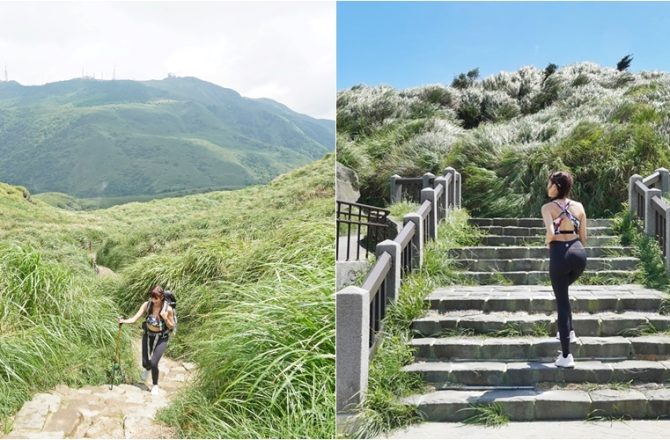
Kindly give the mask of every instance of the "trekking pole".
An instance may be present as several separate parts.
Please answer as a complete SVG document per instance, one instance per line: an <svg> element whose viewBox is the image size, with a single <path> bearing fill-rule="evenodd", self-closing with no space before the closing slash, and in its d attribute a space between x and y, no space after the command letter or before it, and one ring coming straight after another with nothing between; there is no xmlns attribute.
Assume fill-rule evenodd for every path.
<svg viewBox="0 0 670 440"><path fill-rule="evenodd" d="M111 372L110 390L112 390L114 383L117 370L120 374L120 341L122 329L122 325L120 322L118 330L116 337L115 358L114 356Z"/></svg>

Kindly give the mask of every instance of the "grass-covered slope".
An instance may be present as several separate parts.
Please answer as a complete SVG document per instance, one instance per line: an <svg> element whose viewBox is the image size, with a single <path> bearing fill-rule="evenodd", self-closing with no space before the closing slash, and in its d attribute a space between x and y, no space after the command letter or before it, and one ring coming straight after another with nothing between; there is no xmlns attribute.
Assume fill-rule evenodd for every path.
<svg viewBox="0 0 670 440"><path fill-rule="evenodd" d="M184 356L198 363L201 374L195 386L170 407L164 418L176 426L181 437L332 437L335 429L334 398L334 302L332 296L334 281L334 160L333 155L275 179L271 184L236 191L211 193L116 206L105 210L72 213L24 198L22 189L14 189L14 196L0 198L9 208L0 218L5 239L20 240L36 230L39 237L32 241L50 264L73 265L86 272L88 241L98 252L98 263L112 268L121 276L100 284L91 293L95 299L111 298L114 312L134 313L145 298L148 287L157 282L177 292L179 328L168 349L168 356ZM103 352L112 339L94 343L92 350ZM101 367L109 366L106 359L100 361ZM109 314L113 329L113 312Z"/></svg>
<svg viewBox="0 0 670 440"><path fill-rule="evenodd" d="M628 73L587 63L564 66L551 75L536 67L525 67L511 73L504 72L484 79L449 86L433 85L405 90L397 90L383 86L355 86L338 94L338 160L358 171L365 201L378 205L388 200L388 180L391 175L418 176L427 171L440 172L448 165L457 168L463 175L464 206L475 216L537 216L545 198L546 180L550 171L566 168L575 176L574 199L588 201L588 212L591 217L607 217L619 211L621 202L626 200L628 178L635 173L647 175L656 168L670 164L670 74L659 72Z"/></svg>
<svg viewBox="0 0 670 440"><path fill-rule="evenodd" d="M78 79L37 86L23 86L15 82L0 83L0 175L3 181L27 187L33 193L58 192L85 198L100 197L152 195L170 192L235 188L266 182L277 175L312 161L333 150L334 121L319 120L297 113L274 101L241 97L238 93L195 78L186 77L142 82L122 80L116 81Z"/></svg>
<svg viewBox="0 0 670 440"><path fill-rule="evenodd" d="M74 215L31 200L27 190L0 183L0 434L11 430L9 419L34 392L49 389L60 383L71 385L107 383L107 371L111 365L118 308L111 297L101 294L101 283L96 278L87 252L88 244L100 239L103 233L97 218L85 215ZM130 356L129 334L125 332L123 356L129 375L137 369L128 363Z"/></svg>

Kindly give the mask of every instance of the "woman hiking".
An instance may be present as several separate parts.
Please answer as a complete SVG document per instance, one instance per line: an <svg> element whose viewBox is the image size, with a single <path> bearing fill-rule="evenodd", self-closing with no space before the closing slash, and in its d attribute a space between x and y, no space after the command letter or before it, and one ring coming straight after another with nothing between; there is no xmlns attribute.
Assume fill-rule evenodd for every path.
<svg viewBox="0 0 670 440"><path fill-rule="evenodd" d="M572 176L568 172L558 171L550 175L547 187L547 193L551 201L542 206L541 211L543 220L546 227L546 237L545 242L548 246L550 255L549 272L557 306L558 316L557 322L558 334L561 344L561 351L555 362L556 367L573 368L575 364L573 356L570 352L570 342L575 342L576 338L572 323L572 316L568 290L569 286L582 274L586 266L587 258L585 249L587 234L587 220L583 204L568 198L573 182Z"/></svg>
<svg viewBox="0 0 670 440"><path fill-rule="evenodd" d="M156 285L149 292L150 297L149 301L143 303L136 314L130 319L118 319L119 324L131 324L136 322L141 316L145 316L145 321L142 326L144 330L142 341L142 363L145 370L141 375L141 379L144 383L150 370L151 372L153 385L150 392L154 395L159 395L158 381L159 375L158 364L167 346L171 330L175 327L174 312L165 300L165 296L164 291L161 286Z"/></svg>

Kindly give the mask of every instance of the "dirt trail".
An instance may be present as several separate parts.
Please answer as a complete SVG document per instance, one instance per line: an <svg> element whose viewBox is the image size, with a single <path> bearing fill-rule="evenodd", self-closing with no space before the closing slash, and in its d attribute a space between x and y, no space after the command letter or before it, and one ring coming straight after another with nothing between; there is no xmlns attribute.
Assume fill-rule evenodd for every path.
<svg viewBox="0 0 670 440"><path fill-rule="evenodd" d="M196 365L192 363L176 361L164 356L159 363L160 373L159 380L160 394L156 396L150 394L151 374L145 383L130 384L115 385L111 391L109 385L87 386L77 389L63 385L59 385L49 393L38 393L30 401L26 402L14 418L13 429L5 438L123 438L127 439L142 438L174 438L175 434L170 428L155 421L154 417L158 410L168 405L176 393L187 386L194 376ZM98 277L115 275L110 269L100 266L94 266ZM141 343L138 339L133 344L137 365L141 364Z"/></svg>

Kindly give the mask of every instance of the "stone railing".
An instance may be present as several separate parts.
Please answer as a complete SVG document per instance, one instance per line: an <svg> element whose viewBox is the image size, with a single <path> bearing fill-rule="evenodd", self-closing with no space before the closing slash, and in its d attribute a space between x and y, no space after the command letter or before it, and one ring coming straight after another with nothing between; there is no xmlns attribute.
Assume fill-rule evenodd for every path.
<svg viewBox="0 0 670 440"><path fill-rule="evenodd" d="M435 175L431 173L426 173L421 177L402 177L396 174L391 177L390 182L390 199L391 203L396 203L403 200L419 202L422 189L435 187ZM445 187L448 197L448 204L453 205L460 206L461 200L461 174L450 166L445 171L443 177L447 180Z"/></svg>
<svg viewBox="0 0 670 440"><path fill-rule="evenodd" d="M664 168L660 168L646 178L636 174L629 178L629 206L631 211L642 220L644 233L655 236L659 243L666 263L666 268L670 273L670 242L668 238L670 234L670 205L663 199L662 195L667 194L670 189L670 172Z"/></svg>
<svg viewBox="0 0 670 440"><path fill-rule="evenodd" d="M338 413L352 412L363 402L367 388L369 361L375 351L387 308L397 300L402 279L408 274L423 264L425 242L437 239L439 223L456 207L460 207L460 175L452 168L448 168L443 176L422 178L428 187L422 187L420 193L420 209L404 216L402 229L393 240L384 240L376 245L376 261L362 285L346 287L336 293L336 388ZM398 182L398 175L391 178L392 191L403 182Z"/></svg>

